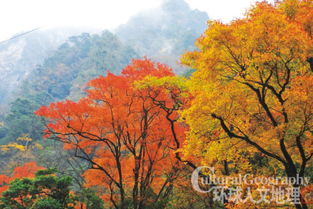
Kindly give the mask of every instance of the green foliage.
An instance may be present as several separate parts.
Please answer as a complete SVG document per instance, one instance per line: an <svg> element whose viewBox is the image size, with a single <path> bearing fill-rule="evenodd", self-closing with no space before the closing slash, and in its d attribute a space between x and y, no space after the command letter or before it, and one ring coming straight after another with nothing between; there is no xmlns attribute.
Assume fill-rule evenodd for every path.
<svg viewBox="0 0 313 209"><path fill-rule="evenodd" d="M85 204L87 209L104 209L104 204L102 199L98 197L94 191L90 189L83 189L82 191L77 194L78 198L79 198L80 202Z"/></svg>
<svg viewBox="0 0 313 209"><path fill-rule="evenodd" d="M28 99L18 98L11 105L11 112L5 117L4 122L4 127L0 127L0 132L3 138L0 140L0 144L6 144L4 143L15 141L19 137L27 133L29 137L33 139L33 140L37 140L41 138L41 134L43 129L43 126L38 117L32 113L40 106L32 102Z"/></svg>
<svg viewBox="0 0 313 209"><path fill-rule="evenodd" d="M35 209L63 209L63 206L59 203L60 202L56 200L49 197L45 199L41 199L35 202L35 204L30 208Z"/></svg>
<svg viewBox="0 0 313 209"><path fill-rule="evenodd" d="M3 209L73 209L73 206L77 200L70 192L70 187L72 183L71 177L65 176L58 177L54 173L56 172L53 170L38 171L34 179L28 178L23 178L17 179L10 183L8 191L3 192L2 197L0 200L0 208Z"/></svg>
<svg viewBox="0 0 313 209"><path fill-rule="evenodd" d="M40 105L47 104L53 101L64 99L69 96L77 98L80 96L83 89L84 84L91 79L100 75L104 75L109 71L117 73L130 62L131 58L136 57L136 53L132 49L121 44L117 38L111 33L106 31L99 35L91 35L87 33L84 33L78 36L70 37L68 41L60 46L58 50L51 57L46 60L43 65L34 70L22 86L21 90L21 94L40 104Z"/></svg>
<svg viewBox="0 0 313 209"><path fill-rule="evenodd" d="M113 72L118 74L122 68L128 64L132 58L137 56L135 52L129 47L124 46L112 33L106 31L99 35L92 35L84 33L78 36L70 37L68 41L59 47L57 51L40 66L33 70L32 72L24 82L21 87L19 95L10 107L10 112L5 119L3 127L0 127L0 144L5 144L13 141L23 134L28 134L34 140L40 139L42 134L42 123L33 113L39 106L48 104L54 101L61 100L66 98L77 99L81 97L84 93L85 83L91 79L100 75L104 75L109 71Z"/></svg>

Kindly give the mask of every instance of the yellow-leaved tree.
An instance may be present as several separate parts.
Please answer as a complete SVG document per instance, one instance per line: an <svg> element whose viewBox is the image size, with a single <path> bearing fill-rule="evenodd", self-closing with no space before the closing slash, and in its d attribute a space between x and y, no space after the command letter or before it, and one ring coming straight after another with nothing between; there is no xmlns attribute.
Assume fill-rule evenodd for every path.
<svg viewBox="0 0 313 209"><path fill-rule="evenodd" d="M225 174L229 174L232 168L241 171L251 168L251 159L257 156L261 159L268 159L267 164L281 168L287 177L305 177L307 168L312 165L313 147L313 60L313 43L312 39L313 23L313 0L288 0L286 1L278 2L273 5L265 2L258 3L248 11L245 17L226 24L216 21L209 22L208 28L196 43L198 50L186 53L182 58L182 62L196 70L191 77L187 84L193 97L190 106L183 111L183 117L190 128L183 152L185 158L200 159L202 164L213 164L222 166ZM308 208L300 196L302 202L294 204L297 209L304 209ZM300 187L294 183L293 187Z"/></svg>

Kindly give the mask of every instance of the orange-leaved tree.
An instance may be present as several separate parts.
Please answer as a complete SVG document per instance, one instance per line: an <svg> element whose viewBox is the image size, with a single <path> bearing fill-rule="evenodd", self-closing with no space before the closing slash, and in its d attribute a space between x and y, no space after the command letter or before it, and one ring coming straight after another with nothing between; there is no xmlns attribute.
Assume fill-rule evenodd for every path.
<svg viewBox="0 0 313 209"><path fill-rule="evenodd" d="M191 157L200 158L204 164L220 164L223 169L223 173L229 175L231 171L239 172L256 166L250 163L252 158L258 156L257 160L265 158L270 161L266 164L281 168L288 177L304 177L308 166L312 163L313 149L313 77L312 70L313 44L312 40L313 16L312 0L290 0L277 3L273 5L265 2L257 3L255 7L249 10L244 18L235 20L228 24L224 24L217 21L209 22L209 27L197 41L198 51L186 53L182 59L184 63L196 69L187 85L194 98L190 106L183 114L190 128L184 149L185 157ZM300 196L301 202L295 202L295 208L308 208ZM298 184L292 185L298 189ZM260 168L259 173L263 173Z"/></svg>
<svg viewBox="0 0 313 209"><path fill-rule="evenodd" d="M2 193L8 189L8 185L13 181L16 179L23 178L31 178L35 177L36 172L46 168L37 165L36 162L28 162L21 166L14 168L12 175L10 175L0 174L0 197Z"/></svg>
<svg viewBox="0 0 313 209"><path fill-rule="evenodd" d="M46 137L50 137L65 143L64 148L74 150L75 156L90 162L90 168L84 174L88 186L96 187L115 208L127 208L129 203L135 209L161 202L168 197L171 191L173 181L178 171L178 163L174 152L177 148L177 140L183 140L180 136L173 137L170 123L166 117L166 112L157 105L149 96L152 92L144 88L137 88L135 83L149 76L160 78L174 76L171 69L167 66L146 59L142 60L133 60L131 64L124 68L120 76L109 73L105 77L101 76L89 82L86 96L77 102L68 101L53 103L48 106L41 107L35 114L45 117L47 121ZM158 100L165 102L171 100L166 93L154 93Z"/></svg>

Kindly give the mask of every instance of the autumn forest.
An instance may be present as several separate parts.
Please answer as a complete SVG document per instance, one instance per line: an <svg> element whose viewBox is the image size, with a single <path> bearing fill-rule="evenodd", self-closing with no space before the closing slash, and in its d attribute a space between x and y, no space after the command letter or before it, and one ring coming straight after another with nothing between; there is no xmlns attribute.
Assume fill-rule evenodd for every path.
<svg viewBox="0 0 313 209"><path fill-rule="evenodd" d="M190 9L183 0L172 0L161 6L163 16L159 23L148 17L140 15L119 28L115 34L108 31L94 35L87 33L72 36L56 49L47 52L40 65L36 66L11 93L2 93L0 121L0 209L210 209L259 209L263 208L306 209L313 208L313 0L284 0L273 2L264 1L253 4L243 17L235 19L228 23L210 19L202 12ZM171 49L165 50L166 46L171 44ZM32 47L40 47L33 43Z"/></svg>

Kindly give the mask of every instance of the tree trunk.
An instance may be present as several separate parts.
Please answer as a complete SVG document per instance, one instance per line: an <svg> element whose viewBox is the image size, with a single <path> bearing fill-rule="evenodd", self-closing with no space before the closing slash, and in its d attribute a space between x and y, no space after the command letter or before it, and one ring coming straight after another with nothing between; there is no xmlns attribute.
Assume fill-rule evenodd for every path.
<svg viewBox="0 0 313 209"><path fill-rule="evenodd" d="M307 204L302 200L304 200L302 195L300 191L300 193L299 197L300 203L295 202L294 205L296 209L308 209L308 208ZM300 176L298 172L296 172L298 171L289 167L288 167L286 168L285 168L287 175L288 178L297 178L297 176L302 177L304 176ZM299 186L296 182L293 186L293 188L300 188L300 184Z"/></svg>

